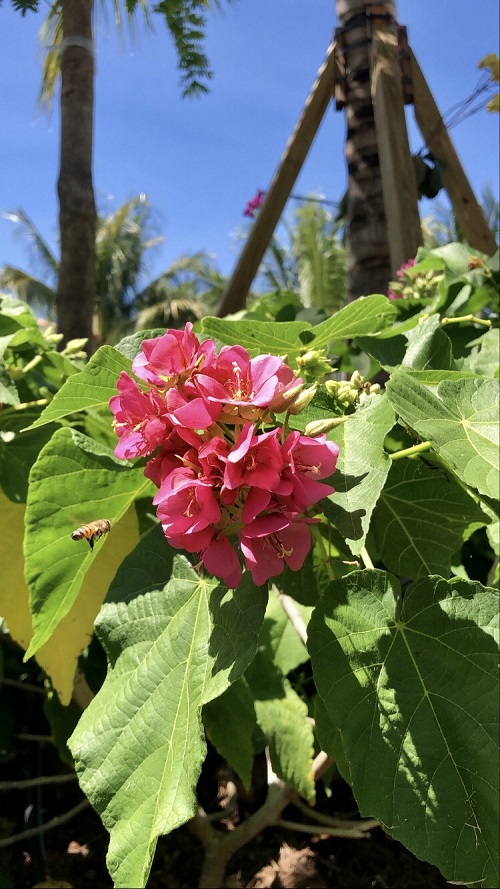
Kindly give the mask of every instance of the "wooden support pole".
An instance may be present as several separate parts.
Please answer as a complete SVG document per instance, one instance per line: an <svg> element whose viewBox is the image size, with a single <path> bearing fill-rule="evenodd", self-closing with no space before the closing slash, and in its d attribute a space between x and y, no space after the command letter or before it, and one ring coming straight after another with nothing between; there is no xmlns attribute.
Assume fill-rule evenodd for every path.
<svg viewBox="0 0 500 889"><path fill-rule="evenodd" d="M412 51L410 49L410 61L413 85L415 116L422 135L429 151L443 162L443 173L444 183L461 230L468 243L473 247L491 256L496 252L497 246L493 235L488 226L482 210L471 187L422 71Z"/></svg>
<svg viewBox="0 0 500 889"><path fill-rule="evenodd" d="M217 316L221 317L244 308L247 294L277 225L286 203L333 94L334 82L335 47L332 43L295 128L287 144L269 189L249 234L225 291L217 311Z"/></svg>
<svg viewBox="0 0 500 889"><path fill-rule="evenodd" d="M418 195L414 165L411 156L406 125L400 67L397 52L398 42L397 35L392 26L382 20L374 19L372 26L371 65L371 89L377 139L392 275L410 258L414 257L418 248L423 243L418 204Z"/></svg>

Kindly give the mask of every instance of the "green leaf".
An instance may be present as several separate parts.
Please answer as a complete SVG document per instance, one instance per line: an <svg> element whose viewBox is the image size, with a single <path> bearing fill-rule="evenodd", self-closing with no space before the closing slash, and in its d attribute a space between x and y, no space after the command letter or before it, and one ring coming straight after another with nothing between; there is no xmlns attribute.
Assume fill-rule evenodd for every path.
<svg viewBox="0 0 500 889"><path fill-rule="evenodd" d="M314 580L314 562L311 550L308 554L300 571L294 571L286 564L282 573L277 577L273 578L273 582L280 591L290 596L298 603L306 607L312 607L316 602L320 593Z"/></svg>
<svg viewBox="0 0 500 889"><path fill-rule="evenodd" d="M15 384L5 367L0 365L0 404L5 405L14 405L16 406L20 404L20 398Z"/></svg>
<svg viewBox="0 0 500 889"><path fill-rule="evenodd" d="M449 578L452 557L463 542L463 534L468 525L474 522L486 524L489 520L476 503L457 482L446 476L438 467L429 467L418 461L396 460L391 467L388 479L374 512L372 526L380 556L388 569L403 577L415 579L428 574L438 574Z"/></svg>
<svg viewBox="0 0 500 889"><path fill-rule="evenodd" d="M88 546L77 545L71 538L71 532L83 524L102 518L108 518L114 526L138 497L153 487L143 474L142 468L116 459L110 451L77 431L67 428L59 428L42 450L31 471L27 503L25 544L26 576L30 589L34 634L26 657L33 655L50 637L58 624L71 608L78 594L85 575L103 542L98 543L92 553Z"/></svg>
<svg viewBox="0 0 500 889"><path fill-rule="evenodd" d="M309 660L309 655L306 647L298 634L286 612L275 590L271 588L268 605L261 633L261 641L265 648L270 651L275 666L285 675L300 665ZM300 617L306 626L312 612L313 608L293 603Z"/></svg>
<svg viewBox="0 0 500 889"><path fill-rule="evenodd" d="M500 486L500 475L498 465L499 421L499 388L496 380L445 380L439 384L436 396L414 378L410 372L397 371L388 382L386 389L389 400L400 417L425 440L429 440L435 449L464 483L476 489L482 494L496 499Z"/></svg>
<svg viewBox="0 0 500 889"><path fill-rule="evenodd" d="M203 709L203 720L207 737L218 752L229 764L239 776L245 788L249 791L251 784L254 751L252 738L257 727L257 723L253 697L245 681L240 678L229 687L221 696L205 705Z"/></svg>
<svg viewBox="0 0 500 889"><path fill-rule="evenodd" d="M444 261L445 265L452 273L455 277L461 277L470 272L470 264L471 258L479 258L485 260L489 259L487 255L461 242L453 242L432 250L433 256Z"/></svg>
<svg viewBox="0 0 500 889"><path fill-rule="evenodd" d="M121 371L131 371L131 361L110 346L102 346L92 357L83 370L69 377L51 402L30 428L36 428L50 422L58 420L70 414L84 410L91 407L100 407L107 406L110 398L117 393L116 385Z"/></svg>
<svg viewBox="0 0 500 889"><path fill-rule="evenodd" d="M417 370L425 370L438 369L453 370L457 368L453 357L450 339L440 327L440 316L433 315L428 318L423 319L419 325L407 333L408 347L402 365Z"/></svg>
<svg viewBox="0 0 500 889"><path fill-rule="evenodd" d="M367 336L358 336L355 341L356 345L379 363L386 371L392 371L402 363L405 355L408 343L406 337L401 334L394 334L389 337Z"/></svg>
<svg viewBox="0 0 500 889"><path fill-rule="evenodd" d="M500 328L494 328L489 330L482 336L470 343L472 348L470 357L466 361L467 366L472 371L490 378L494 378L500 375L499 363L500 345Z"/></svg>
<svg viewBox="0 0 500 889"><path fill-rule="evenodd" d="M335 398L329 394L325 386L322 384L319 384L313 399L299 414L289 416L288 420L290 427L303 432L308 424L322 420L331 420L333 417L341 415L341 410Z"/></svg>
<svg viewBox="0 0 500 889"><path fill-rule="evenodd" d="M321 749L327 753L334 761L334 763L343 779L348 783L351 784L349 764L346 758L342 742L342 736L340 731L334 724L330 718L328 711L321 697L316 693L313 706L314 720L317 738Z"/></svg>
<svg viewBox="0 0 500 889"><path fill-rule="evenodd" d="M205 752L201 715L202 706L222 694L244 671L254 654L267 599L265 588L256 588L247 573L236 591L230 592L212 580L201 579L183 556L175 556L173 577L164 588L133 599L130 603L106 604L95 627L111 664L104 684L87 709L69 742L83 789L110 832L108 866L116 887L145 886L158 837L186 822L193 814L196 805L195 790Z"/></svg>
<svg viewBox="0 0 500 889"><path fill-rule="evenodd" d="M293 689L290 683L274 665L270 650L265 648L263 636L261 632L258 651L245 675L254 698L257 721L267 740L272 764L277 775L307 800L312 802L315 797L315 786L312 777L312 766L314 747L313 729L307 720L308 714L307 706Z"/></svg>
<svg viewBox="0 0 500 889"><path fill-rule="evenodd" d="M390 460L384 449L384 440L395 421L394 412L386 397L382 395L369 399L340 426L327 436L337 442L340 450L336 471L331 480L337 491L321 503L324 512L344 537L353 554L359 555L364 546L373 511L390 469Z"/></svg>
<svg viewBox="0 0 500 889"><path fill-rule="evenodd" d="M56 427L52 425L46 427L41 431L21 431L29 422L31 417L36 418L39 414L35 411L24 411L7 414L2 419L0 434L0 485L8 497L16 503L26 502L28 486L29 473L41 449L46 443L54 432Z"/></svg>
<svg viewBox="0 0 500 889"><path fill-rule="evenodd" d="M344 339L373 334L382 329L392 324L396 317L396 311L392 303L383 295L378 294L359 298L345 306L325 321L313 328L314 340L314 348L325 347L335 339Z"/></svg>
<svg viewBox="0 0 500 889"><path fill-rule="evenodd" d="M413 583L403 595L395 578L380 571L361 571L334 582L313 613L309 627L309 647L317 687L334 725L341 730L342 741L350 767L353 790L363 816L379 817L387 831L418 856L435 864L448 880L490 887L499 886L498 853L498 690L497 679L498 643L497 634L498 592L469 581L431 577Z"/></svg>
<svg viewBox="0 0 500 889"><path fill-rule="evenodd" d="M124 560L117 572L111 584L106 597L106 602L112 602L129 601L136 596L162 588L172 574L174 557L179 551L173 549L167 542L161 525L157 524L149 531L142 536L138 544ZM186 556L189 562L191 557Z"/></svg>
<svg viewBox="0 0 500 889"><path fill-rule="evenodd" d="M313 338L311 325L305 322L287 322L253 321L245 319L244 324L239 320L230 320L211 317L204 317L200 323L203 334L215 338L228 345L239 344L248 350L251 355L261 354L286 355L294 357L302 352L304 348Z"/></svg>
<svg viewBox="0 0 500 889"><path fill-rule="evenodd" d="M142 344L145 339L152 339L157 338L165 334L165 328L153 328L155 329L141 330L124 338L113 348L131 361L139 354L142 348Z"/></svg>

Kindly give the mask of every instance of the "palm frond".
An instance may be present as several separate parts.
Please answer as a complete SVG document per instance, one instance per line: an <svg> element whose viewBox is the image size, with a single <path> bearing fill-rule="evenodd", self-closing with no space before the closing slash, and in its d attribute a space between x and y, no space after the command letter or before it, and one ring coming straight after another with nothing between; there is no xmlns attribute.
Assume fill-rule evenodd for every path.
<svg viewBox="0 0 500 889"><path fill-rule="evenodd" d="M63 36L63 26L61 9L58 3L54 2L51 7L45 21L42 25L39 36L40 42L46 53L43 64L42 77L37 98L37 107L45 106L50 108L55 90L60 74L60 49Z"/></svg>
<svg viewBox="0 0 500 889"><path fill-rule="evenodd" d="M54 321L56 316L56 292L41 281L28 273L13 266L5 265L0 270L0 287L10 290L20 299L25 302L33 308L43 311L49 321Z"/></svg>
<svg viewBox="0 0 500 889"><path fill-rule="evenodd" d="M2 213L3 216L13 222L19 227L17 233L30 242L32 256L36 264L45 275L56 277L58 273L58 261L39 230L25 211L20 208L15 211L6 211Z"/></svg>

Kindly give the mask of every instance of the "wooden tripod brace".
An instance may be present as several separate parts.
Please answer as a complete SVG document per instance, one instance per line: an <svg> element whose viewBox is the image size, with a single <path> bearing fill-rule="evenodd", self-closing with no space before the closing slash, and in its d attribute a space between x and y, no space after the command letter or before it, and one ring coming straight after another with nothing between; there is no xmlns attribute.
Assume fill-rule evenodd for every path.
<svg viewBox="0 0 500 889"><path fill-rule="evenodd" d="M414 255L422 241L415 173L409 147L404 114L401 72L397 54L397 38L393 31L382 22L374 21L372 28L371 87L387 222L389 247L393 272ZM221 317L244 308L247 295L331 99L340 80L339 64L335 41L330 44L326 57L283 154L270 186L228 283L217 311L217 316ZM411 48L409 54L413 99L416 119L426 145L443 163L444 184L462 231L469 244L489 255L496 252L496 243L470 185L425 78Z"/></svg>

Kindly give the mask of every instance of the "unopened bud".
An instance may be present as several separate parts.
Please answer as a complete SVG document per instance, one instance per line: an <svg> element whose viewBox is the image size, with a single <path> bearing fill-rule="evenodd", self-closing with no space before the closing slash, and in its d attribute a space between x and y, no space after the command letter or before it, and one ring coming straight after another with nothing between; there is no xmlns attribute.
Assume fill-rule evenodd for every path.
<svg viewBox="0 0 500 889"><path fill-rule="evenodd" d="M271 404L271 409L277 413L280 413L286 410L291 410L291 407L304 389L304 384L301 383L294 387L277 395Z"/></svg>
<svg viewBox="0 0 500 889"><path fill-rule="evenodd" d="M72 354L83 350L87 342L87 338L79 338L68 341L64 350L65 354Z"/></svg>
<svg viewBox="0 0 500 889"><path fill-rule="evenodd" d="M309 376L319 377L332 371L331 362L327 359L326 354L324 349L312 349L297 358L296 363L302 373L309 371Z"/></svg>
<svg viewBox="0 0 500 889"><path fill-rule="evenodd" d="M327 380L324 385L327 391L330 396L336 397L339 389L340 384L338 380Z"/></svg>
<svg viewBox="0 0 500 889"><path fill-rule="evenodd" d="M350 382L352 387L362 388L364 382L363 378L358 370L356 370L352 373Z"/></svg>
<svg viewBox="0 0 500 889"><path fill-rule="evenodd" d="M308 406L312 400L317 390L317 385L316 383L304 390L298 394L298 395L289 408L289 412L294 415L298 414Z"/></svg>
<svg viewBox="0 0 500 889"><path fill-rule="evenodd" d="M307 424L304 431L306 436L315 437L325 433L345 422L348 417L345 416L322 420L312 421L311 423Z"/></svg>

